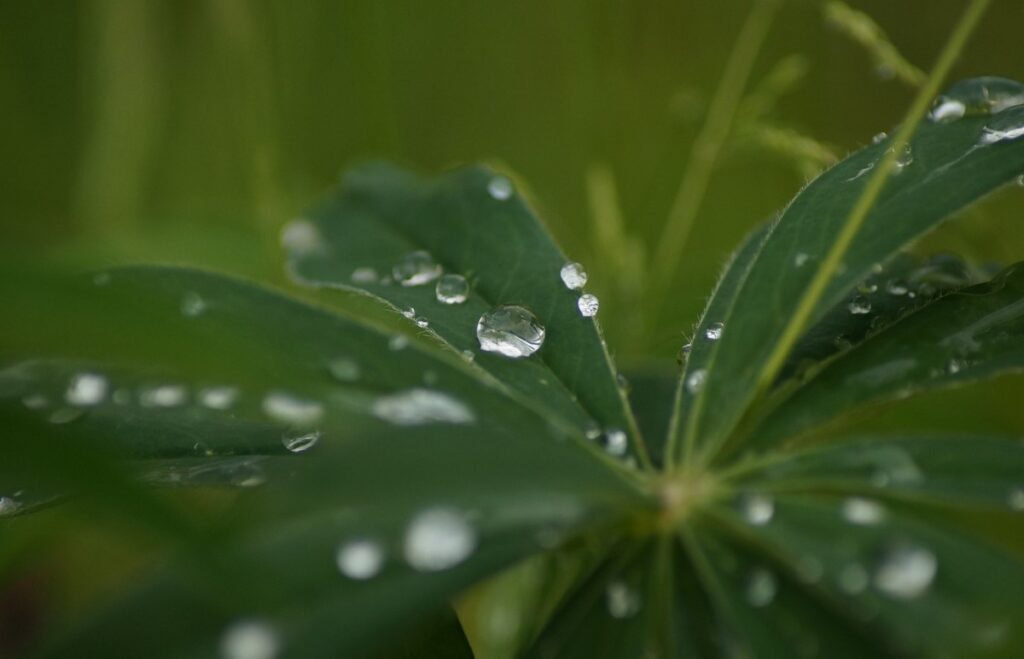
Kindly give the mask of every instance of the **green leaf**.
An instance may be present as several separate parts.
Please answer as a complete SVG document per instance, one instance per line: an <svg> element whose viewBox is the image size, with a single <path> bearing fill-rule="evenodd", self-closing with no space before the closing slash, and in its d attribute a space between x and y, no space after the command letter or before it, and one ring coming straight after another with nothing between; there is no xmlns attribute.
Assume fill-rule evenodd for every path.
<svg viewBox="0 0 1024 659"><path fill-rule="evenodd" d="M663 466L665 455L665 441L668 435L668 426L670 419L678 382L678 374L671 369L656 369L628 370L625 375L629 394L629 400L642 433L647 441L652 460L655 465Z"/></svg>
<svg viewBox="0 0 1024 659"><path fill-rule="evenodd" d="M1024 331L1024 266L1015 265L989 282L955 292L911 314L827 363L814 375L791 391L780 391L781 402L758 426L752 445L758 448L768 447L785 439L802 436L835 418L864 406L900 399L936 389L958 386L1024 368L1024 348L1019 339Z"/></svg>
<svg viewBox="0 0 1024 659"><path fill-rule="evenodd" d="M373 165L348 173L339 189L302 219L284 228L283 241L290 252L289 267L297 281L314 286L359 291L382 300L428 325L421 328L423 334L442 340L457 352L470 354L478 366L531 401L547 415L574 426L581 433L595 434L602 429L620 429L628 432L633 453L643 462L647 460L624 394L616 384L615 373L596 320L582 316L576 304L581 293L567 289L560 278L560 270L568 261L506 178L479 167L461 169L434 180L424 181L409 173L386 165ZM475 331L482 315L502 303L528 307L547 331L542 348L530 358L514 359L481 350ZM422 278L404 279L395 269L411 254L418 254L447 273L461 275L471 285L466 301L456 304L443 304L434 292L440 270L427 268Z"/></svg>
<svg viewBox="0 0 1024 659"><path fill-rule="evenodd" d="M706 450L713 450L731 433L754 398L765 365L816 271L820 260L833 242L862 189L868 173L889 146L887 140L853 154L806 187L784 211L751 261L737 261L739 283L730 305L713 298L708 309L723 313L705 314L702 324L721 322L725 327L698 398L700 402L694 434ZM970 114L950 123L927 122L919 127L910 143L911 161L894 173L847 252L841 269L833 276L810 318L812 324L820 320L871 273L876 264L885 262L909 242L936 226L940 221L1024 171L1024 141L1006 137L1024 121L1024 107L1012 107L996 114ZM676 426L675 433L684 433L684 426Z"/></svg>

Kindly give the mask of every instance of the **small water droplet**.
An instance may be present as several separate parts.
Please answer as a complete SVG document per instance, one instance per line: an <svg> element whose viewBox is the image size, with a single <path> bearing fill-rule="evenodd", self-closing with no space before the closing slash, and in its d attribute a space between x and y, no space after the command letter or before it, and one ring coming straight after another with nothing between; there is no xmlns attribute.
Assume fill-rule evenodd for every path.
<svg viewBox="0 0 1024 659"><path fill-rule="evenodd" d="M149 407L170 408L180 406L186 402L188 395L187 390L182 385L167 384L169 385L159 385L145 388L139 394L139 401L142 406Z"/></svg>
<svg viewBox="0 0 1024 659"><path fill-rule="evenodd" d="M704 335L708 340L715 341L720 339L724 330L724 324L721 322L713 322L705 330Z"/></svg>
<svg viewBox="0 0 1024 659"><path fill-rule="evenodd" d="M210 387L199 390L198 399L201 405L210 409L221 410L229 409L235 403L238 398L238 390L232 387Z"/></svg>
<svg viewBox="0 0 1024 659"><path fill-rule="evenodd" d="M571 262L564 265L560 271L560 276L567 289L574 290L579 290L583 288L587 282L588 278L587 272L581 264L576 262Z"/></svg>
<svg viewBox="0 0 1024 659"><path fill-rule="evenodd" d="M442 272L441 266L435 262L433 258L428 252L420 250L405 255L392 269L392 275L395 281L406 287L423 285L433 281L441 276Z"/></svg>
<svg viewBox="0 0 1024 659"><path fill-rule="evenodd" d="M404 555L406 560L413 569L426 572L434 572L448 569L465 561L473 552L477 543L477 534L461 513L448 508L430 508L417 514L407 528L404 540Z"/></svg>
<svg viewBox="0 0 1024 659"><path fill-rule="evenodd" d="M868 299L862 296L857 296L850 301L847 306L849 313L856 315L865 315L871 312L872 305Z"/></svg>
<svg viewBox="0 0 1024 659"><path fill-rule="evenodd" d="M359 267L354 269L350 277L352 282L358 284L373 284L378 283L379 279L378 271L371 267Z"/></svg>
<svg viewBox="0 0 1024 659"><path fill-rule="evenodd" d="M1024 187L1024 174L1020 174L1015 180L1017 186L1020 187Z"/></svg>
<svg viewBox="0 0 1024 659"><path fill-rule="evenodd" d="M757 493L745 495L741 501L741 508L744 519L750 524L756 526L763 526L769 523L774 516L775 508L773 499L768 495Z"/></svg>
<svg viewBox="0 0 1024 659"><path fill-rule="evenodd" d="M802 252L798 252L794 257L794 263L795 267L799 268L804 266L811 258L808 254Z"/></svg>
<svg viewBox="0 0 1024 659"><path fill-rule="evenodd" d="M0 517L12 516L18 512L21 507L17 500L11 497L5 496L0 496Z"/></svg>
<svg viewBox="0 0 1024 659"><path fill-rule="evenodd" d="M1012 489L1008 497L1008 503L1011 509L1018 511L1024 511L1024 486L1019 486Z"/></svg>
<svg viewBox="0 0 1024 659"><path fill-rule="evenodd" d="M903 281L899 279L892 279L887 282L886 287L886 292L894 296L901 296L906 295L909 291L908 285Z"/></svg>
<svg viewBox="0 0 1024 659"><path fill-rule="evenodd" d="M280 391L273 391L265 395L262 403L263 412L276 421L300 427L312 425L321 419L323 415L323 406L317 401L301 398L291 393Z"/></svg>
<svg viewBox="0 0 1024 659"><path fill-rule="evenodd" d="M358 381L361 376L361 369L358 362L353 359L346 357L341 357L331 361L328 366L329 371L332 377L340 382L347 383L352 383Z"/></svg>
<svg viewBox="0 0 1024 659"><path fill-rule="evenodd" d="M521 358L530 356L541 349L547 332L530 310L520 305L500 305L482 315L477 324L476 333L482 350L497 353L510 358Z"/></svg>
<svg viewBox="0 0 1024 659"><path fill-rule="evenodd" d="M876 568L872 580L875 587L882 592L895 599L913 599L923 594L931 585L937 572L938 564L936 557L930 550L919 546L909 545L898 545L887 551Z"/></svg>
<svg viewBox="0 0 1024 659"><path fill-rule="evenodd" d="M307 255L322 251L324 247L324 242L318 228L309 220L299 218L288 223L281 230L280 239L281 245L288 251L298 255Z"/></svg>
<svg viewBox="0 0 1024 659"><path fill-rule="evenodd" d="M414 307L409 307L401 312L404 317L411 320L415 318L416 314L416 311Z"/></svg>
<svg viewBox="0 0 1024 659"><path fill-rule="evenodd" d="M220 651L223 659L273 659L278 656L281 643L278 633L267 622L258 620L243 620L235 623L226 629L222 636L220 644Z"/></svg>
<svg viewBox="0 0 1024 659"><path fill-rule="evenodd" d="M471 350L467 349L462 351L462 355L464 359L470 362L475 361L475 355Z"/></svg>
<svg viewBox="0 0 1024 659"><path fill-rule="evenodd" d="M599 300L594 294L583 294L578 300L577 304L580 314L585 317L592 317L596 315L599 309Z"/></svg>
<svg viewBox="0 0 1024 659"><path fill-rule="evenodd" d="M593 441L598 439L602 436L602 431L596 422L589 422L587 426L584 431L586 438Z"/></svg>
<svg viewBox="0 0 1024 659"><path fill-rule="evenodd" d="M841 510L843 518L848 522L852 524L866 526L875 525L881 522L885 516L885 510L880 503L872 500L858 497L852 497L844 500Z"/></svg>
<svg viewBox="0 0 1024 659"><path fill-rule="evenodd" d="M490 179L487 186L488 193L493 199L501 201L507 200L512 196L514 189L511 180L504 176L499 175Z"/></svg>
<svg viewBox="0 0 1024 659"><path fill-rule="evenodd" d="M625 455L628 449L628 436L622 429L612 428L605 431L604 436L604 449L610 455L617 457Z"/></svg>
<svg viewBox="0 0 1024 659"><path fill-rule="evenodd" d="M82 407L99 405L105 399L109 387L107 379L103 376L95 373L79 373L72 378L66 392L65 399L70 405Z"/></svg>
<svg viewBox="0 0 1024 659"><path fill-rule="evenodd" d="M776 595L778 586L775 576L771 571L763 568L755 568L750 573L747 580L746 593L747 602L752 606L758 608L767 606L773 601Z"/></svg>
<svg viewBox="0 0 1024 659"><path fill-rule="evenodd" d="M307 451L317 444L321 436L320 430L307 433L291 433L285 434L282 438L282 443L285 448L292 453L302 453Z"/></svg>
<svg viewBox="0 0 1024 659"><path fill-rule="evenodd" d="M872 139L872 144L879 144L884 141L888 138L888 134L883 131L874 135Z"/></svg>
<svg viewBox="0 0 1024 659"><path fill-rule="evenodd" d="M956 358L952 358L947 361L946 367L946 372L951 375L954 375L962 371L965 366L964 362L961 360Z"/></svg>
<svg viewBox="0 0 1024 659"><path fill-rule="evenodd" d="M380 544L372 540L366 539L356 539L344 543L339 546L336 553L336 563L339 570L344 576L354 580L367 580L372 578L380 572L384 561L384 551Z"/></svg>
<svg viewBox="0 0 1024 659"><path fill-rule="evenodd" d="M198 293L192 292L188 292L183 296L180 308L182 314L187 317L196 317L204 313L207 308L207 303Z"/></svg>
<svg viewBox="0 0 1024 659"><path fill-rule="evenodd" d="M420 328L425 329L429 327L429 322L426 318L421 316L415 319L415 324Z"/></svg>
<svg viewBox="0 0 1024 659"><path fill-rule="evenodd" d="M938 97L935 101L929 116L931 121L937 123L949 123L957 120L963 117L966 113L966 105L960 100L943 95Z"/></svg>
<svg viewBox="0 0 1024 659"><path fill-rule="evenodd" d="M378 418L393 424L407 426L435 423L468 424L477 421L474 412L462 402L448 394L430 389L415 388L379 397L372 403L372 413Z"/></svg>
<svg viewBox="0 0 1024 659"><path fill-rule="evenodd" d="M893 174L898 174L914 163L914 156L912 146L908 143L900 149L894 162Z"/></svg>
<svg viewBox="0 0 1024 659"><path fill-rule="evenodd" d="M450 305L463 303L467 300L469 292L469 284L464 276L457 274L446 274L439 278L435 290L436 299L441 303Z"/></svg>
<svg viewBox="0 0 1024 659"><path fill-rule="evenodd" d="M641 605L640 595L626 583L620 580L613 580L606 587L605 598L608 612L613 618L622 619L633 617L639 612Z"/></svg>
<svg viewBox="0 0 1024 659"><path fill-rule="evenodd" d="M696 369L686 377L686 391L692 395L696 395L702 391L706 382L707 372L705 369Z"/></svg>

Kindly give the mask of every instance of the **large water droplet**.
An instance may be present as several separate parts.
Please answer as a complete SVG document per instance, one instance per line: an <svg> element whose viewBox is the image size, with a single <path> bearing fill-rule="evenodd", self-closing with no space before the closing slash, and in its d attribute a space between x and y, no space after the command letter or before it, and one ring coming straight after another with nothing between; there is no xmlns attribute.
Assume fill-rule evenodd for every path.
<svg viewBox="0 0 1024 659"><path fill-rule="evenodd" d="M614 580L607 585L605 596L608 612L613 618L622 619L633 617L639 612L641 604L641 596L624 581Z"/></svg>
<svg viewBox="0 0 1024 659"><path fill-rule="evenodd" d="M142 390L139 394L139 401L142 406L147 407L151 407L170 408L180 406L186 402L188 395L187 389L180 385L168 384L148 387Z"/></svg>
<svg viewBox="0 0 1024 659"><path fill-rule="evenodd" d="M885 518L885 510L880 503L872 500L859 497L852 497L845 500L842 505L842 515L845 520L852 524L868 526L880 523Z"/></svg>
<svg viewBox="0 0 1024 659"><path fill-rule="evenodd" d="M336 563L339 570L344 576L354 580L364 580L371 579L379 573L383 565L384 559L384 552L379 543L368 539L358 539L345 542L339 546L336 553Z"/></svg>
<svg viewBox="0 0 1024 659"><path fill-rule="evenodd" d="M913 599L923 594L931 586L937 571L938 563L934 554L926 548L910 545L898 545L887 551L877 566L873 576L873 584L880 591L895 599Z"/></svg>
<svg viewBox="0 0 1024 659"><path fill-rule="evenodd" d="M724 324L721 322L715 322L707 326L704 333L707 340L715 341L721 338L724 330Z"/></svg>
<svg viewBox="0 0 1024 659"><path fill-rule="evenodd" d="M746 597L747 601L751 606L760 608L769 605L774 599L777 592L777 581L774 574L768 570L763 568L754 568L748 577L746 589Z"/></svg>
<svg viewBox="0 0 1024 659"><path fill-rule="evenodd" d="M346 383L350 383L358 381L361 375L361 369L358 362L353 359L346 357L342 357L332 360L329 364L328 368L331 375L340 382Z"/></svg>
<svg viewBox="0 0 1024 659"><path fill-rule="evenodd" d="M981 77L960 82L954 85L935 101L931 115L933 121L951 121L965 115L972 116L991 114L996 114L1013 107L1024 104L1024 87L1018 82L1009 79L996 77ZM940 112L936 115L939 108L945 108L945 112Z"/></svg>
<svg viewBox="0 0 1024 659"><path fill-rule="evenodd" d="M199 390L198 399L201 405L210 409L221 410L229 409L236 401L238 397L238 390L232 387L210 387Z"/></svg>
<svg viewBox="0 0 1024 659"><path fill-rule="evenodd" d="M979 139L979 143L984 145L1012 141L1024 136L1024 113L1017 112L1011 114L997 115L982 129L982 133Z"/></svg>
<svg viewBox="0 0 1024 659"><path fill-rule="evenodd" d="M768 524L774 516L775 508L773 499L768 495L757 493L745 495L741 501L741 508L743 516L750 525L761 526Z"/></svg>
<svg viewBox="0 0 1024 659"><path fill-rule="evenodd" d="M592 317L596 315L599 309L599 300L594 294L583 294L578 300L577 304L580 314L585 317Z"/></svg>
<svg viewBox="0 0 1024 659"><path fill-rule="evenodd" d="M511 180L504 176L494 176L489 182L487 186L488 194L493 198L497 200L502 201L509 199L512 195L514 190Z"/></svg>
<svg viewBox="0 0 1024 659"><path fill-rule="evenodd" d="M225 659L273 659L278 655L281 643L278 633L266 621L252 620L243 620L235 623L225 630L220 643L221 656Z"/></svg>
<svg viewBox="0 0 1024 659"><path fill-rule="evenodd" d="M282 445L289 451L293 453L302 453L307 451L317 444L321 436L319 430L307 433L291 433L285 434L282 438Z"/></svg>
<svg viewBox="0 0 1024 659"><path fill-rule="evenodd" d="M870 301L866 298L862 296L857 296L847 304L848 312L854 315L865 315L871 312L872 306Z"/></svg>
<svg viewBox="0 0 1024 659"><path fill-rule="evenodd" d="M686 377L686 388L687 392L693 395L700 393L703 389L705 385L707 376L707 371L704 369L696 369Z"/></svg>
<svg viewBox="0 0 1024 659"><path fill-rule="evenodd" d="M462 304L467 300L469 292L469 284L464 276L457 274L446 274L439 278L435 289L436 299L443 304Z"/></svg>
<svg viewBox="0 0 1024 659"><path fill-rule="evenodd" d="M929 116L931 121L937 123L949 123L957 120L963 117L966 113L966 106L961 100L944 95L938 97L935 101Z"/></svg>
<svg viewBox="0 0 1024 659"><path fill-rule="evenodd" d="M393 424L407 426L434 423L467 424L477 421L473 411L462 402L448 394L435 390L414 388L376 398L372 405L372 412L378 418Z"/></svg>
<svg viewBox="0 0 1024 659"><path fill-rule="evenodd" d="M93 373L80 373L73 377L66 392L65 398L68 403L75 406L94 406L100 404L105 399L109 387L107 379L101 375Z"/></svg>
<svg viewBox="0 0 1024 659"><path fill-rule="evenodd" d="M560 271L560 276L565 286L571 290L579 290L583 288L587 282L588 278L587 272L581 264L576 262L571 262L564 265Z"/></svg>
<svg viewBox="0 0 1024 659"><path fill-rule="evenodd" d="M530 356L540 349L545 339L546 331L529 309L518 305L501 305L483 314L477 324L476 332L481 349L488 352L493 352L512 358L521 358Z"/></svg>
<svg viewBox="0 0 1024 659"><path fill-rule="evenodd" d="M411 567L419 571L432 572L445 570L461 563L471 555L477 545L477 535L461 513L448 508L432 508L420 512L411 522L404 537L404 557Z"/></svg>
<svg viewBox="0 0 1024 659"><path fill-rule="evenodd" d="M320 420L323 414L323 406L317 401L301 398L288 392L274 391L267 394L262 401L262 408L265 414L279 422L301 427L311 425Z"/></svg>
<svg viewBox="0 0 1024 659"><path fill-rule="evenodd" d="M392 275L395 281L406 287L417 286L429 283L442 275L442 267L435 262L432 256L427 251L414 251L405 256L392 268Z"/></svg>

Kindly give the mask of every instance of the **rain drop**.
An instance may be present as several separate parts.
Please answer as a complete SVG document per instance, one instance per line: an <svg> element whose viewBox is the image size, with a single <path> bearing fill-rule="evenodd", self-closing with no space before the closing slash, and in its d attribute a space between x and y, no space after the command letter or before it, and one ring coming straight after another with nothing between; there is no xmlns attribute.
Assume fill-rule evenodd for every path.
<svg viewBox="0 0 1024 659"><path fill-rule="evenodd" d="M481 316L477 324L476 332L481 349L487 352L494 352L510 358L521 358L530 356L539 350L544 342L546 331L529 309L518 305L502 305L492 309Z"/></svg>
<svg viewBox="0 0 1024 659"><path fill-rule="evenodd" d="M873 144L879 144L884 141L888 138L888 134L884 131L880 132L873 136L872 141Z"/></svg>
<svg viewBox="0 0 1024 659"><path fill-rule="evenodd" d="M688 375L686 379L686 388L687 392L693 395L700 393L703 389L706 382L707 372L705 369L697 369Z"/></svg>
<svg viewBox="0 0 1024 659"><path fill-rule="evenodd" d="M82 373L75 375L72 379L66 392L65 398L68 403L75 406L94 406L99 404L105 399L109 386L107 380L104 376L93 373Z"/></svg>
<svg viewBox="0 0 1024 659"><path fill-rule="evenodd" d="M225 659L274 659L278 655L280 648L280 639L276 631L267 622L255 620L246 620L234 623L224 633L221 639L220 646L221 655Z"/></svg>
<svg viewBox="0 0 1024 659"><path fill-rule="evenodd" d="M750 524L756 526L763 526L769 523L774 516L775 508L773 499L769 496L764 494L755 493L746 495L741 502L741 508L744 519Z"/></svg>
<svg viewBox="0 0 1024 659"><path fill-rule="evenodd" d="M297 426L308 426L320 420L323 415L323 406L318 402L312 400L304 399L289 393L281 391L274 391L267 394L262 401L262 408L265 414L279 422Z"/></svg>
<svg viewBox="0 0 1024 659"><path fill-rule="evenodd" d="M756 568L751 571L747 581L746 592L746 597L747 601L751 606L759 608L769 605L775 598L777 591L777 581L773 573L763 568Z"/></svg>
<svg viewBox="0 0 1024 659"><path fill-rule="evenodd" d="M336 554L336 563L339 570L344 576L354 580L364 580L371 579L379 573L383 565L384 559L384 552L382 548L377 542L367 539L357 539L341 544L338 548Z"/></svg>
<svg viewBox="0 0 1024 659"><path fill-rule="evenodd" d="M350 383L358 381L361 375L361 369L358 362L350 358L344 357L332 360L329 364L328 368L331 376L339 382Z"/></svg>
<svg viewBox="0 0 1024 659"><path fill-rule="evenodd" d="M451 305L464 303L467 300L469 292L469 284L464 276L457 274L446 274L439 278L435 289L436 299L443 304Z"/></svg>
<svg viewBox="0 0 1024 659"><path fill-rule="evenodd" d="M617 457L625 455L628 449L628 436L623 430L615 428L607 430L604 434L604 447L606 452L610 455Z"/></svg>
<svg viewBox="0 0 1024 659"><path fill-rule="evenodd" d="M623 619L635 616L640 609L641 601L639 594L623 581L614 580L607 585L605 596L606 603L609 614L615 619Z"/></svg>
<svg viewBox="0 0 1024 659"><path fill-rule="evenodd" d="M878 502L868 499L857 497L852 497L845 500L842 505L842 516L848 522L855 525L868 526L877 524L883 520L885 516L885 509Z"/></svg>
<svg viewBox="0 0 1024 659"><path fill-rule="evenodd" d="M857 296L847 304L848 312L854 315L865 315L871 312L872 305L869 300L862 296Z"/></svg>
<svg viewBox="0 0 1024 659"><path fill-rule="evenodd" d="M899 152L894 162L894 166L893 173L896 174L900 173L914 162L914 155L911 145L907 142Z"/></svg>
<svg viewBox="0 0 1024 659"><path fill-rule="evenodd" d="M471 555L477 545L477 535L461 513L448 508L431 508L418 513L407 528L404 540L404 555L406 560L413 569L426 572L433 572L445 570L460 564Z"/></svg>
<svg viewBox="0 0 1024 659"><path fill-rule="evenodd" d="M411 320L415 318L416 314L416 311L414 307L409 307L401 312L404 317Z"/></svg>
<svg viewBox="0 0 1024 659"><path fill-rule="evenodd" d="M587 293L589 294L583 294L578 300L577 304L580 314L585 317L592 317L597 314L599 307L599 300L595 295Z"/></svg>
<svg viewBox="0 0 1024 659"><path fill-rule="evenodd" d="M1024 135L1024 114L1020 113L1016 113L1012 115L1002 115L998 116L987 126L982 129L982 134L978 142L983 145L1016 140Z"/></svg>
<svg viewBox="0 0 1024 659"><path fill-rule="evenodd" d="M302 453L307 451L317 444L321 436L320 431L309 432L311 433L297 434L287 434L283 436L282 443L285 448L292 453Z"/></svg>
<svg viewBox="0 0 1024 659"><path fill-rule="evenodd" d="M436 423L465 424L474 423L476 418L472 410L460 401L443 392L419 388L414 388L377 398L372 405L372 412L377 418L396 425L409 426Z"/></svg>
<svg viewBox="0 0 1024 659"><path fill-rule="evenodd" d="M410 253L403 257L392 269L392 275L395 281L406 287L417 286L429 283L442 275L442 267L437 264L429 253L421 250Z"/></svg>
<svg viewBox="0 0 1024 659"><path fill-rule="evenodd" d="M873 583L876 588L891 597L897 599L913 599L923 594L931 586L937 571L938 563L934 553L922 547L907 545L892 547L884 556L874 572Z"/></svg>
<svg viewBox="0 0 1024 659"><path fill-rule="evenodd" d="M513 186L511 180L503 176L494 176L488 183L487 187L488 193L493 199L501 201L509 199L513 193Z"/></svg>
<svg viewBox="0 0 1024 659"><path fill-rule="evenodd" d="M560 271L560 276L567 289L574 290L579 290L583 288L587 282L588 278L587 272L581 264L576 262L571 262L564 265Z"/></svg>
<svg viewBox="0 0 1024 659"><path fill-rule="evenodd" d="M724 324L721 322L714 322L707 327L704 332L705 336L708 340L715 341L720 339L724 330Z"/></svg>

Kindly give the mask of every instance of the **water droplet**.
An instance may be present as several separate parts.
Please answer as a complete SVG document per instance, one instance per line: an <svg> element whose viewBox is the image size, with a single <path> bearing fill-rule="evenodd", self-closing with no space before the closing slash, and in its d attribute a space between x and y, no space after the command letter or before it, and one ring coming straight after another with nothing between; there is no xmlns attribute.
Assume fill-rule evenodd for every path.
<svg viewBox="0 0 1024 659"><path fill-rule="evenodd" d="M229 409L235 403L238 398L238 390L232 387L210 387L199 390L198 399L201 405L210 409L221 410Z"/></svg>
<svg viewBox="0 0 1024 659"><path fill-rule="evenodd" d="M318 228L308 220L299 218L290 222L282 228L280 236L281 245L288 251L298 255L306 255L315 253L323 250L324 242Z"/></svg>
<svg viewBox="0 0 1024 659"><path fill-rule="evenodd" d="M877 292L878 288L877 284L868 282L863 282L857 286L857 292L863 295L868 295Z"/></svg>
<svg viewBox="0 0 1024 659"><path fill-rule="evenodd" d="M411 320L415 318L416 314L416 311L414 307L409 307L401 312L404 317Z"/></svg>
<svg viewBox="0 0 1024 659"><path fill-rule="evenodd" d="M838 574L838 583L841 589L847 594L854 595L861 593L867 588L869 581L869 576L865 568L859 564L855 563L851 563L843 567Z"/></svg>
<svg viewBox="0 0 1024 659"><path fill-rule="evenodd" d="M441 303L450 305L463 303L467 300L469 292L469 284L464 276L457 274L446 274L439 278L435 289L436 299Z"/></svg>
<svg viewBox="0 0 1024 659"><path fill-rule="evenodd" d="M379 279L378 273L374 268L368 267L359 267L352 271L351 278L351 282L358 284L373 284L378 283Z"/></svg>
<svg viewBox="0 0 1024 659"><path fill-rule="evenodd" d="M289 451L293 453L302 453L307 451L317 444L320 439L321 435L320 431L313 431L313 432L298 434L287 434L282 437L282 445Z"/></svg>
<svg viewBox="0 0 1024 659"><path fill-rule="evenodd" d="M204 313L207 308L207 303L200 295L194 292L188 292L183 296L180 308L182 314L187 317L196 317Z"/></svg>
<svg viewBox="0 0 1024 659"><path fill-rule="evenodd" d="M321 419L323 415L323 407L319 402L301 398L290 393L279 391L267 393L262 402L263 412L276 421L300 427L312 425Z"/></svg>
<svg viewBox="0 0 1024 659"><path fill-rule="evenodd" d="M472 350L466 349L461 352L464 359L470 362L475 361L475 355Z"/></svg>
<svg viewBox="0 0 1024 659"><path fill-rule="evenodd" d="M626 376L621 373L616 373L616 382L618 386L624 393L629 394L632 388L630 382Z"/></svg>
<svg viewBox="0 0 1024 659"><path fill-rule="evenodd" d="M1024 113L1015 113L1011 115L998 115L986 126L982 129L982 133L979 139L981 145L1012 141L1024 136Z"/></svg>
<svg viewBox="0 0 1024 659"><path fill-rule="evenodd" d="M442 267L435 262L432 256L427 251L414 251L405 256L392 268L392 275L395 281L406 287L417 286L429 283L442 275Z"/></svg>
<svg viewBox="0 0 1024 659"><path fill-rule="evenodd" d="M399 334L391 337L389 340L388 346L391 351L400 351L409 346L409 337Z"/></svg>
<svg viewBox="0 0 1024 659"><path fill-rule="evenodd" d="M842 515L845 520L852 524L866 526L877 524L883 520L885 516L885 510L880 503L872 500L858 497L852 497L845 500L842 505Z"/></svg>
<svg viewBox="0 0 1024 659"><path fill-rule="evenodd" d="M184 386L170 384L168 385L160 385L146 388L141 391L139 395L139 401L142 406L147 407L151 407L170 408L179 406L185 403L188 395Z"/></svg>
<svg viewBox="0 0 1024 659"><path fill-rule="evenodd" d="M873 575L873 583L876 588L891 597L897 599L913 599L923 594L930 586L934 579L938 565L935 555L930 551L922 547L909 545L900 545L892 548L883 556Z"/></svg>
<svg viewBox="0 0 1024 659"><path fill-rule="evenodd" d="M0 517L11 516L17 513L21 507L17 500L11 497L4 496L0 496Z"/></svg>
<svg viewBox="0 0 1024 659"><path fill-rule="evenodd" d="M393 424L407 426L434 423L469 424L477 421L473 411L463 403L448 394L439 391L416 388L378 397L372 404L372 413L378 418Z"/></svg>
<svg viewBox="0 0 1024 659"><path fill-rule="evenodd" d="M905 295L909 292L909 288L905 281L897 279L892 279L887 282L886 287L886 292L894 296L901 296Z"/></svg>
<svg viewBox="0 0 1024 659"><path fill-rule="evenodd" d="M807 253L799 252L794 257L794 265L798 268L802 267L809 261L811 257Z"/></svg>
<svg viewBox="0 0 1024 659"><path fill-rule="evenodd" d="M720 339L724 330L724 324L721 322L714 322L707 327L704 332L705 336L708 340L715 341Z"/></svg>
<svg viewBox="0 0 1024 659"><path fill-rule="evenodd" d="M594 294L583 294L578 300L577 304L580 314L585 317L592 317L597 314L599 307L599 300Z"/></svg>
<svg viewBox="0 0 1024 659"><path fill-rule="evenodd" d="M884 141L888 138L888 134L884 131L878 133L873 136L872 141L873 144L879 144Z"/></svg>
<svg viewBox="0 0 1024 659"><path fill-rule="evenodd" d="M911 165L914 161L914 156L912 147L908 142L900 150L894 162L893 174L898 174Z"/></svg>
<svg viewBox="0 0 1024 659"><path fill-rule="evenodd" d="M962 371L965 366L964 362L961 360L956 358L952 358L947 361L946 367L946 372L951 375L954 375Z"/></svg>
<svg viewBox="0 0 1024 659"><path fill-rule="evenodd" d="M1017 177L1015 181L1017 186L1020 187L1024 187L1024 174L1022 174Z"/></svg>
<svg viewBox="0 0 1024 659"><path fill-rule="evenodd" d="M607 430L604 434L604 449L610 455L617 457L625 455L628 449L628 436L623 430L615 428Z"/></svg>
<svg viewBox="0 0 1024 659"><path fill-rule="evenodd" d="M741 508L743 516L748 523L755 526L763 526L767 524L772 520L775 511L774 500L769 496L764 494L754 493L744 496L741 502Z"/></svg>
<svg viewBox="0 0 1024 659"><path fill-rule="evenodd" d="M747 581L746 592L746 597L747 601L751 606L759 608L769 605L775 598L777 591L777 581L773 573L766 569L762 568L756 568L751 571Z"/></svg>
<svg viewBox="0 0 1024 659"><path fill-rule="evenodd" d="M494 352L510 358L521 358L530 356L540 349L545 339L546 331L531 311L524 307L516 305L501 305L483 314L478 322L476 332L481 349L488 352Z"/></svg>
<svg viewBox="0 0 1024 659"><path fill-rule="evenodd" d="M404 538L404 557L412 568L420 571L433 572L445 570L460 564L471 555L477 545L477 535L461 513L448 508L432 508L420 512L410 523Z"/></svg>
<svg viewBox="0 0 1024 659"><path fill-rule="evenodd" d="M686 388L687 392L693 395L700 393L703 389L706 382L707 372L705 369L696 369L686 377Z"/></svg>
<svg viewBox="0 0 1024 659"><path fill-rule="evenodd" d="M571 262L564 265L560 271L560 276L565 286L571 290L579 290L583 288L587 282L588 278L587 272L581 264L576 262Z"/></svg>
<svg viewBox="0 0 1024 659"><path fill-rule="evenodd" d="M613 580L606 587L605 598L608 611L613 618L622 619L633 617L639 612L641 604L640 595L625 582L618 580Z"/></svg>
<svg viewBox="0 0 1024 659"><path fill-rule="evenodd" d="M932 111L933 120L942 121L942 118L934 118L935 109L945 104L953 104L949 111L953 115L948 120L953 120L965 115L976 115L995 114L1024 103L1024 87L1018 82L1008 79L989 76L971 79L956 83L944 94L937 99ZM957 108L955 104L959 105L964 109Z"/></svg>
<svg viewBox="0 0 1024 659"><path fill-rule="evenodd" d="M358 539L343 543L338 548L336 554L336 563L339 570L344 576L354 580L367 580L372 578L380 572L384 561L384 550L377 542L367 539Z"/></svg>
<svg viewBox="0 0 1024 659"><path fill-rule="evenodd" d="M420 328L425 329L429 327L429 321L424 317L417 317L414 322Z"/></svg>
<svg viewBox="0 0 1024 659"><path fill-rule="evenodd" d="M847 308L850 313L854 315L865 315L871 312L872 305L869 300L862 296L857 296L847 304Z"/></svg>
<svg viewBox="0 0 1024 659"><path fill-rule="evenodd" d="M243 620L233 624L223 633L220 644L221 655L225 659L274 659L278 655L281 643L278 634L267 622L256 620Z"/></svg>
<svg viewBox="0 0 1024 659"><path fill-rule="evenodd" d="M358 381L361 375L361 369L358 362L350 358L344 357L332 360L329 364L328 368L332 377L341 382L346 383L350 383Z"/></svg>
<svg viewBox="0 0 1024 659"><path fill-rule="evenodd" d="M511 180L506 177L498 175L492 178L488 183L487 187L488 193L493 199L501 201L509 199L512 195L514 190Z"/></svg>
<svg viewBox="0 0 1024 659"><path fill-rule="evenodd" d="M93 373L80 373L73 377L66 392L65 399L70 405L79 406L94 406L100 404L105 399L109 387L107 379L101 375Z"/></svg>
<svg viewBox="0 0 1024 659"><path fill-rule="evenodd" d="M1024 511L1024 486L1019 486L1012 489L1008 497L1008 503L1011 509L1018 511Z"/></svg>
<svg viewBox="0 0 1024 659"><path fill-rule="evenodd" d="M966 105L960 100L943 95L938 97L935 101L929 116L931 121L937 123L949 123L957 120L963 117L966 113Z"/></svg>

